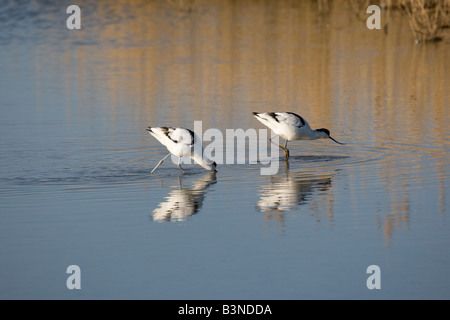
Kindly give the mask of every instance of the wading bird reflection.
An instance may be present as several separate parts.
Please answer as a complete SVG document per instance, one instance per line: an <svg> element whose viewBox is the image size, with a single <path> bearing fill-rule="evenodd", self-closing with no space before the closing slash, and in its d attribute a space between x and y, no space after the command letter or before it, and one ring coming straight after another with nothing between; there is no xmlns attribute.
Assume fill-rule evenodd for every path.
<svg viewBox="0 0 450 320"><path fill-rule="evenodd" d="M311 199L315 191L327 191L331 186L332 180L330 175L311 176L311 175L287 172L286 174L270 177L270 182L261 188L261 192L260 199L257 204L257 209L262 212L269 213L277 213L296 210L298 206L308 203Z"/></svg>
<svg viewBox="0 0 450 320"><path fill-rule="evenodd" d="M190 216L198 212L203 203L207 188L216 182L216 176L214 172L212 172L204 175L194 182L192 188L182 188L181 177L178 177L178 189L171 191L164 201L159 204L159 207L153 210L152 215L153 220L162 222L165 221L184 221Z"/></svg>

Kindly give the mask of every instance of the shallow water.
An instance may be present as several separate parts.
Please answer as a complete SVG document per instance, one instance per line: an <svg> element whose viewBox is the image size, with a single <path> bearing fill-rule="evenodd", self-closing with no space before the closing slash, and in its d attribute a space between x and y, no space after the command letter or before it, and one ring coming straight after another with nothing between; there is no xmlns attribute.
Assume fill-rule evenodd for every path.
<svg viewBox="0 0 450 320"><path fill-rule="evenodd" d="M10 1L0 9L0 150L0 298L7 299L450 299L449 179L450 132L449 125L450 88L449 41L415 46L407 21L394 12L390 18L388 33L368 29L345 3L332 2L328 13L320 13L315 2L275 1L130 1L122 3L77 1L82 11L82 30L67 30L65 7L56 1L35 1L21 4ZM192 127L195 120L202 120L203 129L265 128L250 115L254 111L291 111L302 115L313 128L327 128L344 146L326 140L289 142L291 157L288 164L281 160L277 174L261 175L261 164L219 164L216 175L194 165L185 165L185 176L168 160L151 176L149 172L168 151L146 132L145 127L162 125ZM69 290L66 285L68 265L78 265L81 270L81 290ZM377 264L381 270L381 289L368 290L366 268Z"/></svg>

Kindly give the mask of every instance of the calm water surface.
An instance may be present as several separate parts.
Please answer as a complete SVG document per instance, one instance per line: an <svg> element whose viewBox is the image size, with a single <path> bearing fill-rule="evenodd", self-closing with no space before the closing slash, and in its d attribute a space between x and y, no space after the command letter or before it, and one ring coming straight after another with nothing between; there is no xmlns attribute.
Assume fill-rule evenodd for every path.
<svg viewBox="0 0 450 320"><path fill-rule="evenodd" d="M66 29L67 5L56 1L32 1L24 3L10 1L0 6L0 258L0 298L7 299L450 299L449 155L450 151L449 107L450 103L450 41L415 46L407 21L394 12L389 18L388 33L369 29L344 2L331 2L328 14L320 11L313 1L177 1L77 2L82 11L82 30ZM198 166L185 166L189 174L183 176L169 160L152 175L148 173L168 151L144 130L148 125L193 127L194 120L203 120L203 129L264 128L252 117L251 111L289 111L301 114L315 128L327 127L336 139L347 143L344 147L326 140L290 142L291 158L288 165L281 161L277 175L260 175L261 164L219 164L217 174L208 173ZM81 290L68 290L66 268L74 264L81 268ZM366 268L377 264L381 270L381 290L368 290Z"/></svg>

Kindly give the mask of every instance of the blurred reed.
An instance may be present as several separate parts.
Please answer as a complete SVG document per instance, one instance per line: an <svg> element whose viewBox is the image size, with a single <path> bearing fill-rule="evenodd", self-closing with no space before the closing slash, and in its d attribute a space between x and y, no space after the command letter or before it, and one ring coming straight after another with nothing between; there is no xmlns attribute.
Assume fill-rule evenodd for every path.
<svg viewBox="0 0 450 320"><path fill-rule="evenodd" d="M385 11L382 22L384 32L387 33L390 20L390 11L394 10L398 10L404 14L407 18L414 38L417 43L422 43L442 40L444 36L444 32L450 27L450 0L351 0L348 2L343 0L342 3L350 4L350 6L360 20L366 20L368 16L366 10L369 5L377 5ZM202 0L165 0L172 6L181 11L190 13ZM326 15L330 13L331 0L314 0L317 5L317 12L321 15Z"/></svg>
<svg viewBox="0 0 450 320"><path fill-rule="evenodd" d="M419 43L442 40L444 36L444 31L450 27L450 0L351 0L350 3L352 8L359 18L363 19L367 18L365 10L369 5L374 4L387 11L392 10L400 10L408 19L409 25L416 42ZM387 22L384 22L384 29L387 30Z"/></svg>
<svg viewBox="0 0 450 320"><path fill-rule="evenodd" d="M450 26L450 0L402 0L401 3L403 9L406 13L409 19L410 27L416 39L416 42L435 41L442 40L444 30Z"/></svg>

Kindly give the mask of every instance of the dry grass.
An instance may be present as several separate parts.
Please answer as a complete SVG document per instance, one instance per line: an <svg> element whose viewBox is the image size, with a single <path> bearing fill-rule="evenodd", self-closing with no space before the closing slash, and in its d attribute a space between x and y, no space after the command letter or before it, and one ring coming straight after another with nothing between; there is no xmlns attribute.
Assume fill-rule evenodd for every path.
<svg viewBox="0 0 450 320"><path fill-rule="evenodd" d="M366 20L368 16L366 10L368 6L374 4L379 6L382 10L382 18L381 20L383 32L387 33L388 28L390 21L390 12L393 10L399 10L405 13L407 18L413 35L417 43L423 43L433 41L438 41L442 39L446 30L450 30L450 0L350 0L349 3L359 20ZM199 0L166 0L169 4L182 12L189 13L199 4ZM328 14L330 9L330 0L315 0L319 14Z"/></svg>
<svg viewBox="0 0 450 320"><path fill-rule="evenodd" d="M438 41L443 38L444 30L450 27L450 0L351 0L350 2L351 6L359 18L363 19L367 17L365 10L369 4L375 4L386 11L395 10L401 10L408 19L409 25L417 43L421 42ZM385 24L385 29L387 26L387 21Z"/></svg>
<svg viewBox="0 0 450 320"><path fill-rule="evenodd" d="M402 0L402 7L409 19L410 27L416 39L416 42L435 41L441 40L444 28L448 28L450 24L450 0Z"/></svg>

